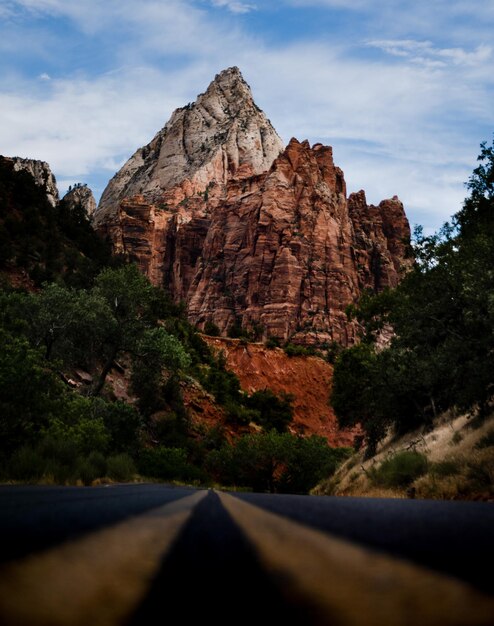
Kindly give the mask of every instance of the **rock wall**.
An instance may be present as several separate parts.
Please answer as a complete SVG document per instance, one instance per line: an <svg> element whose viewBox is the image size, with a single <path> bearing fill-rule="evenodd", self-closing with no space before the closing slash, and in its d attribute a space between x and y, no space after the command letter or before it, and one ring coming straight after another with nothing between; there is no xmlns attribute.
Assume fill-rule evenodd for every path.
<svg viewBox="0 0 494 626"><path fill-rule="evenodd" d="M280 155L281 142L265 117L255 106L248 87L235 67L220 74L196 103L176 112L155 143L135 154L108 186L94 219L99 229L112 240L117 251L136 261L154 283L166 287L176 299L186 303L190 320L203 328L206 322L214 322L224 335L236 323L261 330L263 337L274 336L281 340L320 346L333 342L349 346L357 340L357 326L344 314L347 306L356 302L365 288L377 291L397 284L408 261L410 230L403 206L396 196L377 205L368 205L363 191L347 196L343 171L335 166L331 147L292 140ZM204 157L201 145L214 124L214 148ZM169 154L173 143L177 151Z"/></svg>
<svg viewBox="0 0 494 626"><path fill-rule="evenodd" d="M48 200L52 206L56 206L59 200L59 194L57 186L56 179L49 166L46 162L38 160L15 157L4 157L12 162L15 171L27 171L32 175L37 185L45 188Z"/></svg>

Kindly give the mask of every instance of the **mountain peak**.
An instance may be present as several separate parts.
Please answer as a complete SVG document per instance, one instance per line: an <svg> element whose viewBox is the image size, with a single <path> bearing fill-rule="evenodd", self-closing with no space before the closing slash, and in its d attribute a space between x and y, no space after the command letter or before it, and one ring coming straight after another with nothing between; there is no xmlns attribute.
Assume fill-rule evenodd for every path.
<svg viewBox="0 0 494 626"><path fill-rule="evenodd" d="M250 87L245 81L238 67L233 66L220 72L194 103L175 110L169 121L147 146L139 149L109 183L103 194L95 216L96 224L114 216L122 199L142 194L148 201L157 202L164 192L187 181L188 195L204 191L211 182L224 184L232 177L243 177L266 172L283 149L283 143L265 115L254 102Z"/></svg>

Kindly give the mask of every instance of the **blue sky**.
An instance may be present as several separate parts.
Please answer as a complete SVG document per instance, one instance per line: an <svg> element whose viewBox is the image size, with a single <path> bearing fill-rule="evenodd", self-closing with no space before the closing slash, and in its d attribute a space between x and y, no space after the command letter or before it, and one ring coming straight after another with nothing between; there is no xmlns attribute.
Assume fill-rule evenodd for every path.
<svg viewBox="0 0 494 626"><path fill-rule="evenodd" d="M336 163L344 170L349 192L364 188L371 203L396 194L403 200L412 225L420 223L431 233L459 209L466 192L464 185L475 165L481 141L491 141L494 128L494 0L291 0L19 0L0 0L0 153L48 160L63 192L72 182L87 182L98 198L110 177L137 148L149 142L178 106L182 106L203 92L218 71L238 64L257 101L286 143L292 137L333 145Z"/></svg>

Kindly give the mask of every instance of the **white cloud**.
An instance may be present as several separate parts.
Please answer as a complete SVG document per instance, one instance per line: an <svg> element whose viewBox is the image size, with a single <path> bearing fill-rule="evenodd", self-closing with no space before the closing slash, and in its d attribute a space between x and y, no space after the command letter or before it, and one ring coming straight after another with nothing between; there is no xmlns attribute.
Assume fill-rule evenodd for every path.
<svg viewBox="0 0 494 626"><path fill-rule="evenodd" d="M50 81L51 79L50 75L47 73L43 73L39 75L38 78L43 81Z"/></svg>
<svg viewBox="0 0 494 626"><path fill-rule="evenodd" d="M212 5L216 7L226 8L233 13L243 14L248 13L257 8L256 5L243 2L228 0L212 0Z"/></svg>
<svg viewBox="0 0 494 626"><path fill-rule="evenodd" d="M429 67L446 67L447 65L464 66L474 66L482 64L488 61L492 56L492 46L482 44L472 51L468 51L462 48L437 48L429 41L401 40L375 40L367 42L369 46L377 48L391 55L408 59L412 62L425 65Z"/></svg>
<svg viewBox="0 0 494 626"><path fill-rule="evenodd" d="M480 141L488 139L494 125L491 40L478 39L473 45L460 39L439 43L432 35L398 37L384 29L368 45L387 53L363 58L366 48L356 36L346 47L336 47L330 36L321 41L308 37L300 43L271 44L260 32L248 33L238 28L226 11L206 11L212 0L143 0L136 9L135 0L16 0L25 10L68 18L85 34L96 34L112 48L115 71L91 75L58 73L42 62L52 79L27 81L12 75L0 90L2 152L47 160L57 176L64 180L109 179L127 157L150 140L168 119L174 108L195 99L219 70L238 64L254 91L254 96L286 142L292 136L332 144L336 163L344 169L350 192L363 188L373 204L397 193L404 201L412 220L432 228L459 209L464 193L463 183L473 168ZM321 5L365 8L375 4L362 0L356 4L341 0L320 0ZM228 9L253 6L245 2L213 0ZM404 22L425 17L425 4L418 0L424 15L398 14ZM306 0L284 0L302 6L310 3ZM459 9L460 1L451 0L452 9ZM43 50L41 35L36 50ZM387 0L379 5L392 6Z"/></svg>

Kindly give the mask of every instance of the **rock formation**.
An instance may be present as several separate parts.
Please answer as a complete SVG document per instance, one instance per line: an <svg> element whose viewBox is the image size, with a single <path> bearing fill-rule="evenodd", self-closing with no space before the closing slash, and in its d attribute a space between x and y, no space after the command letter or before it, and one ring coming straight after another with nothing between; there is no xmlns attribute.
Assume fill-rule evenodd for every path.
<svg viewBox="0 0 494 626"><path fill-rule="evenodd" d="M182 199L197 192L204 192L211 183L225 183L233 176L244 177L265 172L283 149L283 143L264 114L254 103L250 89L237 67L233 67L221 72L210 85L205 93L198 96L197 101L175 111L170 120L148 145L137 150L110 182L102 195L95 219L97 224L115 216L121 200L143 194L148 201L160 201L163 191L176 187L183 183Z"/></svg>
<svg viewBox="0 0 494 626"><path fill-rule="evenodd" d="M237 68L221 72L196 103L175 112L167 125L146 148L140 148L108 185L94 218L99 230L110 237L117 251L136 261L153 282L167 287L176 299L186 302L190 320L202 327L207 322L214 322L224 335L233 324L259 329L264 337L274 336L284 341L322 345L335 341L346 346L356 341L357 327L345 315L346 306L356 302L364 289L378 290L397 284L404 266L410 231L401 202L396 197L369 207L363 191L347 196L343 172L334 165L331 147L292 140L281 154L281 142L263 113L257 107Z"/></svg>
<svg viewBox="0 0 494 626"><path fill-rule="evenodd" d="M52 206L56 206L59 200L59 194L55 177L51 171L48 163L42 161L17 157L4 157L13 163L13 167L15 171L19 171L23 170L29 172L33 177L37 185L45 188L48 200Z"/></svg>
<svg viewBox="0 0 494 626"><path fill-rule="evenodd" d="M67 192L63 198L63 200L68 208L72 210L80 208L85 212L88 217L92 217L96 209L96 202L91 189L85 185L77 184Z"/></svg>

